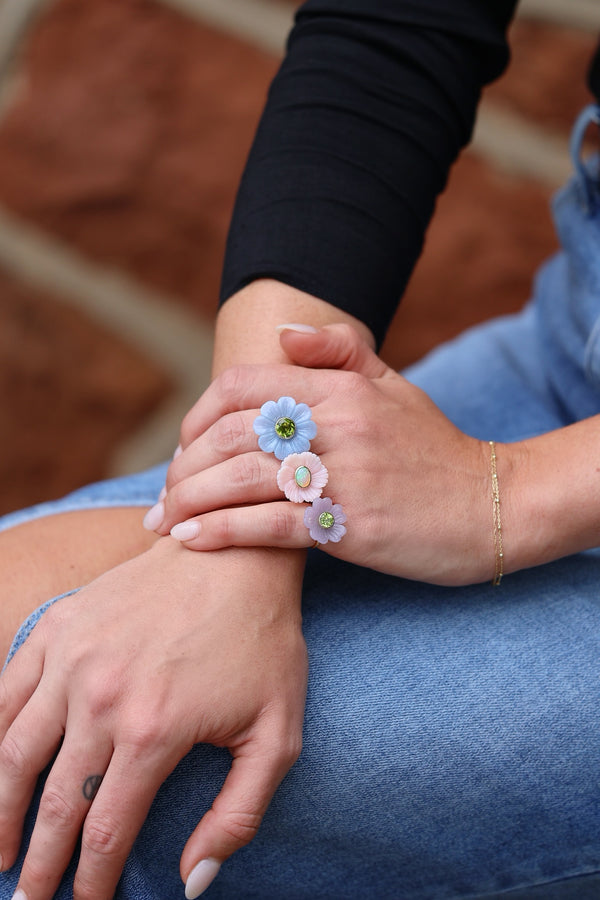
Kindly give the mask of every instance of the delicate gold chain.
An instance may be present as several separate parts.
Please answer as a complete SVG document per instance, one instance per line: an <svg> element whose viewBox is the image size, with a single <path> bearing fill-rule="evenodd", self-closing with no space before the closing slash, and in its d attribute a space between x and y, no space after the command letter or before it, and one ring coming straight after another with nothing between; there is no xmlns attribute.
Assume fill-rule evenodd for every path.
<svg viewBox="0 0 600 900"><path fill-rule="evenodd" d="M499 586L503 575L503 547L501 517L499 490L497 472L495 445L494 441L489 441L491 457L492 495L493 529L493 536L495 560L495 566L494 577L492 583L495 586Z"/></svg>

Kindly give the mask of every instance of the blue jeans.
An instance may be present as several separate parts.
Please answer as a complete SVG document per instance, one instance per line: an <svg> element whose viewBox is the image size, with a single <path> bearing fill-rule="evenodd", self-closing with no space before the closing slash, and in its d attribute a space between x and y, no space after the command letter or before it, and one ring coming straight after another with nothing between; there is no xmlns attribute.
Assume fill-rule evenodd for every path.
<svg viewBox="0 0 600 900"><path fill-rule="evenodd" d="M303 754L274 797L256 841L230 859L205 895L210 900L431 900L504 897L514 900L589 900L600 896L600 557L595 550L505 577L501 587L442 588L383 575L334 560L319 550L310 552L304 586L304 625L311 663ZM437 350L408 373L464 431L487 440L511 441L538 434L600 412L600 215L583 205L580 174L556 199L554 211L563 249L540 271L533 300L522 313L485 324ZM185 758L162 787L127 864L116 895L119 900L178 900L184 895L177 864L185 840L218 791L230 763L227 752L200 744ZM153 503L164 479L164 466L148 473L91 486L63 500L7 517L0 526L64 509ZM0 898L11 897L20 864L0 878ZM38 611L23 626L12 649L15 653L43 611ZM56 897L70 898L73 864ZM35 817L35 803L29 815L29 831Z"/></svg>

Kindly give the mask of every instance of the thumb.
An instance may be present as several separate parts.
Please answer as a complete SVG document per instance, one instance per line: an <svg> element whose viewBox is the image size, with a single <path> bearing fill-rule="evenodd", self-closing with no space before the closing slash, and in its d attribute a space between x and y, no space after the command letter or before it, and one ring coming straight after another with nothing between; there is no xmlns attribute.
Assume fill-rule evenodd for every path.
<svg viewBox="0 0 600 900"><path fill-rule="evenodd" d="M342 369L356 372L370 378L380 377L389 372L388 368L352 326L344 322L325 326L314 332L306 330L307 326L301 326L302 330L296 330L297 326L280 326L280 342L283 350L296 364L309 368L319 368Z"/></svg>
<svg viewBox="0 0 600 900"><path fill-rule="evenodd" d="M274 757L238 756L233 761L227 777L211 808L203 817L188 841L182 854L180 869L185 885L185 897L189 900L194 900L205 891L217 875L222 862L236 851L250 842L256 834L271 799L289 766L276 766Z"/></svg>

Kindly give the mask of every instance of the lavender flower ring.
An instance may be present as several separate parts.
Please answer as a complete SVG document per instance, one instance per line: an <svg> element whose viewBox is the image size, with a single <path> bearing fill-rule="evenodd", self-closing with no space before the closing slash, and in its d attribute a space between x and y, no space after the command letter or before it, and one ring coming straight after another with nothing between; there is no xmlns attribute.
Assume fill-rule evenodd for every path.
<svg viewBox="0 0 600 900"><path fill-rule="evenodd" d="M316 499L304 512L304 524L308 528L311 539L320 544L324 544L330 541L338 543L345 534L347 530L344 525L346 517L340 504L334 504L330 497Z"/></svg>
<svg viewBox="0 0 600 900"><path fill-rule="evenodd" d="M279 487L290 501L297 503L313 501L320 496L328 480L328 471L317 455L311 452L292 453L284 458L277 475L277 482Z"/></svg>
<svg viewBox="0 0 600 900"><path fill-rule="evenodd" d="M281 397L276 401L268 401L261 406L260 415L256 417L253 426L254 431L259 437L259 447L266 452L273 452L276 458L280 460L293 453L300 453L310 449L310 440L315 437L317 430L316 424L312 421L310 408L304 403L297 403L292 397Z"/></svg>

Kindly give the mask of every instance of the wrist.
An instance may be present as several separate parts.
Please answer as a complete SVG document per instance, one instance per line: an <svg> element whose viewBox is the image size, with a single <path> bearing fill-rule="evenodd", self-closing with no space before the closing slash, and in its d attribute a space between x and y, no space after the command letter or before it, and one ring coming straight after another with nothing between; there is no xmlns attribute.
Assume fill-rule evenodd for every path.
<svg viewBox="0 0 600 900"><path fill-rule="evenodd" d="M600 544L600 462L597 451L599 421L596 417L524 441L497 446L498 470L502 506L505 573L546 563Z"/></svg>
<svg viewBox="0 0 600 900"><path fill-rule="evenodd" d="M262 605L273 609L279 607L291 611L300 611L302 581L306 558L306 551L255 547L245 548L233 547L205 552L190 550L168 535L159 539L147 552L154 559L159 559L164 572L172 573L174 579L183 579L187 584L197 585L199 591L205 590L207 583L219 583L219 579L239 584L240 598L243 602L245 589L252 598L252 606ZM256 588L257 581L264 587L257 595Z"/></svg>
<svg viewBox="0 0 600 900"><path fill-rule="evenodd" d="M346 322L354 327L370 346L374 348L374 338L367 326L356 318L317 297L272 279L260 279L252 282L227 300L221 308L217 317L213 366L213 376L229 366L242 363L290 363L289 359L282 350L276 329L278 325L290 322L307 323L317 328L327 324Z"/></svg>

